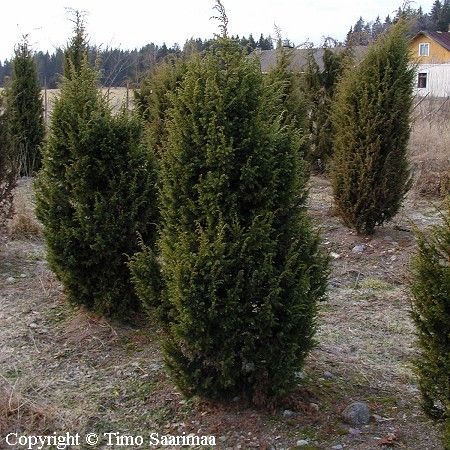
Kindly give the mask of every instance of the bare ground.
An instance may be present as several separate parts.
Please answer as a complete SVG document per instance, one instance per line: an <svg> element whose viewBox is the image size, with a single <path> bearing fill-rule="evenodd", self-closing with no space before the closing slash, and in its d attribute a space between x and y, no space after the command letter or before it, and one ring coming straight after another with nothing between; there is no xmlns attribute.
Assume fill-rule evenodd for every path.
<svg viewBox="0 0 450 450"><path fill-rule="evenodd" d="M421 450L440 449L438 430L420 413L419 394L412 369L414 330L409 317L408 266L414 247L411 221L424 230L440 220L431 202L411 195L398 217L370 238L359 236L345 228L333 214L330 186L325 178L314 178L312 182L310 211L322 229L324 243L333 257L328 300L322 303L317 348L310 356L300 379L298 390L279 408L268 411L255 410L237 402L227 405L210 404L196 399L185 400L170 381L163 366L158 344L160 333L148 318L138 317L138 325L132 327L110 322L66 304L60 286L46 265L44 247L39 236L3 233L0 242L0 448L8 448L2 439L10 430L27 434L77 433L117 431L146 436L150 433L216 435L218 448L294 449L298 440L307 439L310 443L302 449L328 449L340 444L346 449L374 449L394 447ZM341 420L340 413L351 401L362 400L369 403L372 415L369 425L352 429ZM20 184L17 197L31 200L30 181ZM366 245L361 254L351 251L357 243ZM282 411L287 409L295 413L286 418Z"/></svg>

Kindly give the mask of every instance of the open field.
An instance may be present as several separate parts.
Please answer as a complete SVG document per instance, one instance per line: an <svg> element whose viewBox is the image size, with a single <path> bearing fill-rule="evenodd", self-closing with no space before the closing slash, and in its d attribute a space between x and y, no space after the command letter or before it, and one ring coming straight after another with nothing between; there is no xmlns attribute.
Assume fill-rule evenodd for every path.
<svg viewBox="0 0 450 450"><path fill-rule="evenodd" d="M409 315L408 266L415 247L411 221L424 230L440 220L431 202L411 193L398 217L370 238L361 237L345 228L333 214L331 192L328 179L315 177L311 185L310 211L322 230L324 244L334 258L328 300L322 303L317 347L308 358L305 370L299 377L298 390L283 403L270 411L254 410L237 400L230 405L212 404L195 399L184 400L166 374L159 349L160 330L147 317L138 317L136 326L131 327L108 321L66 304L60 285L47 267L44 247L33 214L31 181L22 179L16 193L16 216L10 224L10 234L2 234L0 248L0 437L15 429L27 434L108 432L113 431L148 436L151 432L176 435L191 433L216 436L217 448L266 449L295 448L298 440L305 439L310 443L303 449L328 449L337 445L356 450L397 447L415 450L440 449L438 430L421 414L417 384L412 372L414 330ZM356 400L368 401L372 415L370 424L357 428L346 425L339 416L345 406ZM357 244L365 245L360 253L352 251Z"/></svg>

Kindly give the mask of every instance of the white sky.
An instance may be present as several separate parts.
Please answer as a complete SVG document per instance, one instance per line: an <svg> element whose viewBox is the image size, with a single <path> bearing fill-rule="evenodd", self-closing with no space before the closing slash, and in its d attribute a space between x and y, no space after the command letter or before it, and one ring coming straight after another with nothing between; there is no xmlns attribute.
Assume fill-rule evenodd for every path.
<svg viewBox="0 0 450 450"><path fill-rule="evenodd" d="M0 41L0 60L11 57L14 46L23 34L29 34L29 41L35 50L51 51L56 47L64 45L71 33L72 27L66 7L87 11L87 30L92 44L125 48L140 47L150 42L172 45L176 42L182 46L188 37L212 37L218 30L216 21L212 20L214 0L123 0L119 2L100 0L11 0L1 2ZM283 37L288 38L297 45L309 40L318 44L325 35L343 40L350 26L361 16L367 21L375 19L378 14L383 20L388 13L392 16L403 0L379 0L375 1L339 0L223 0L229 20L229 34L248 35L252 33L256 40L261 33L274 36L274 23L281 28ZM421 6L428 13L434 0L421 0L420 3L411 2L413 7Z"/></svg>

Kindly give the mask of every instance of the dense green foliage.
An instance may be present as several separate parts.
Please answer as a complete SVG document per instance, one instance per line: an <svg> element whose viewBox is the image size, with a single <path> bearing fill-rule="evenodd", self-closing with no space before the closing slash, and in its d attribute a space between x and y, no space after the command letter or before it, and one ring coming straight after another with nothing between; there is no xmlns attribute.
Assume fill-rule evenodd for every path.
<svg viewBox="0 0 450 450"><path fill-rule="evenodd" d="M68 67L69 75L62 83L60 96L55 102L47 145L44 151L43 167L36 184L37 204L37 215L44 225L44 234L48 251L48 259L51 267L62 282L68 299L75 304L81 304L107 315L123 318L138 307L138 300L131 284L127 255L132 255L139 249L138 232L146 242L151 242L156 230L154 224L155 175L152 160L141 147L142 127L140 120L126 112L113 116L109 107L98 88L98 73L90 67L86 58L78 69L72 64Z"/></svg>
<svg viewBox="0 0 450 450"><path fill-rule="evenodd" d="M418 232L418 252L413 264L414 276L412 286L413 297L412 310L412 317L417 328L418 340L420 352L416 363L425 412L432 418L444 421L444 443L445 449L450 449L450 302L450 196L447 200L447 210L444 216L444 223L434 228L432 235L428 238L422 233Z"/></svg>
<svg viewBox="0 0 450 450"><path fill-rule="evenodd" d="M44 139L45 131L43 116L43 106L35 61L26 38L16 46L11 80L6 89L7 105L8 142L20 165L20 174L29 176L39 169L41 161L40 147Z"/></svg>
<svg viewBox="0 0 450 450"><path fill-rule="evenodd" d="M221 37L204 57L196 56L189 62L184 79L171 99L172 104L167 124L167 138L162 152L161 183L161 203L162 217L160 244L164 290L163 300L170 320L166 325L165 359L175 382L186 395L198 394L211 398L221 398L244 393L255 402L262 402L269 396L284 394L294 383L295 376L312 346L316 323L316 303L324 294L326 279L326 261L319 251L317 238L306 215L303 164L299 150L299 135L284 125L280 89L267 89L257 59L247 58L242 48L231 40Z"/></svg>
<svg viewBox="0 0 450 450"><path fill-rule="evenodd" d="M88 54L89 48L86 36L83 18L80 12L77 9L74 13L73 21L74 25L73 35L64 52L63 63L63 71L64 77L69 78L74 74L75 76L79 75L84 60Z"/></svg>
<svg viewBox="0 0 450 450"><path fill-rule="evenodd" d="M277 55L276 65L271 69L265 78L266 83L269 89L279 89L284 112L283 119L283 123L296 129L302 135L302 151L303 155L307 153L306 148L308 143L306 138L309 124L307 111L308 107L306 97L302 89L301 75L293 69L292 65L293 53L293 49L282 46L281 39L276 49Z"/></svg>
<svg viewBox="0 0 450 450"><path fill-rule="evenodd" d="M11 151L11 147L8 142L8 138L5 99L0 91L0 225L3 225L5 219L10 216L12 209L12 195L14 187L16 183L17 175L17 162Z"/></svg>
<svg viewBox="0 0 450 450"><path fill-rule="evenodd" d="M318 172L324 172L328 166L333 153L333 134L331 114L333 100L336 86L345 66L349 51L342 51L332 50L327 47L323 51L322 59L323 63L323 68L321 69L314 55L315 50L311 49L308 56L308 65L307 70L304 75L305 93L309 101L310 115L309 127L310 139L310 143L307 158L310 162L314 170Z"/></svg>
<svg viewBox="0 0 450 450"><path fill-rule="evenodd" d="M390 32L370 47L363 61L357 66L346 71L340 82L333 107L334 151L332 174L333 192L337 211L347 226L351 227L362 233L372 234L375 227L390 219L396 214L409 187L409 171L407 157L407 147L410 131L410 112L412 101L412 83L414 76L414 68L410 66L408 43L403 22L399 22Z"/></svg>
<svg viewBox="0 0 450 450"><path fill-rule="evenodd" d="M138 110L147 126L148 142L149 146L159 152L161 151L161 146L165 136L165 127L164 125L170 104L169 97L169 93L175 91L183 77L186 70L186 59L182 58L172 58L162 63L142 81L140 90L135 92L135 102Z"/></svg>

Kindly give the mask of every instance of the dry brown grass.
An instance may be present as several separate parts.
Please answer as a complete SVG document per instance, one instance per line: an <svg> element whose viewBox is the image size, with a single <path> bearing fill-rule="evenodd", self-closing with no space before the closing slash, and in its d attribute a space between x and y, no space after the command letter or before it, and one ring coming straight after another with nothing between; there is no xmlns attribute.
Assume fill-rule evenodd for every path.
<svg viewBox="0 0 450 450"><path fill-rule="evenodd" d="M17 383L6 385L0 387L0 436L4 436L8 432L19 429L25 429L30 432L43 433L54 431L57 420L57 412L55 408L50 405L39 404L31 398L21 393Z"/></svg>
<svg viewBox="0 0 450 450"><path fill-rule="evenodd" d="M12 239L17 239L22 240L39 238L42 234L42 226L35 217L34 208L34 201L32 189L26 189L23 187L31 181L25 178L20 180L14 194L14 198L13 203L14 213L12 217L8 222L8 233Z"/></svg>
<svg viewBox="0 0 450 450"><path fill-rule="evenodd" d="M413 189L418 195L432 197L443 197L450 192L450 120L446 120L443 116L423 116L416 119L413 125L412 130L410 144L410 153L413 169L414 180Z"/></svg>

